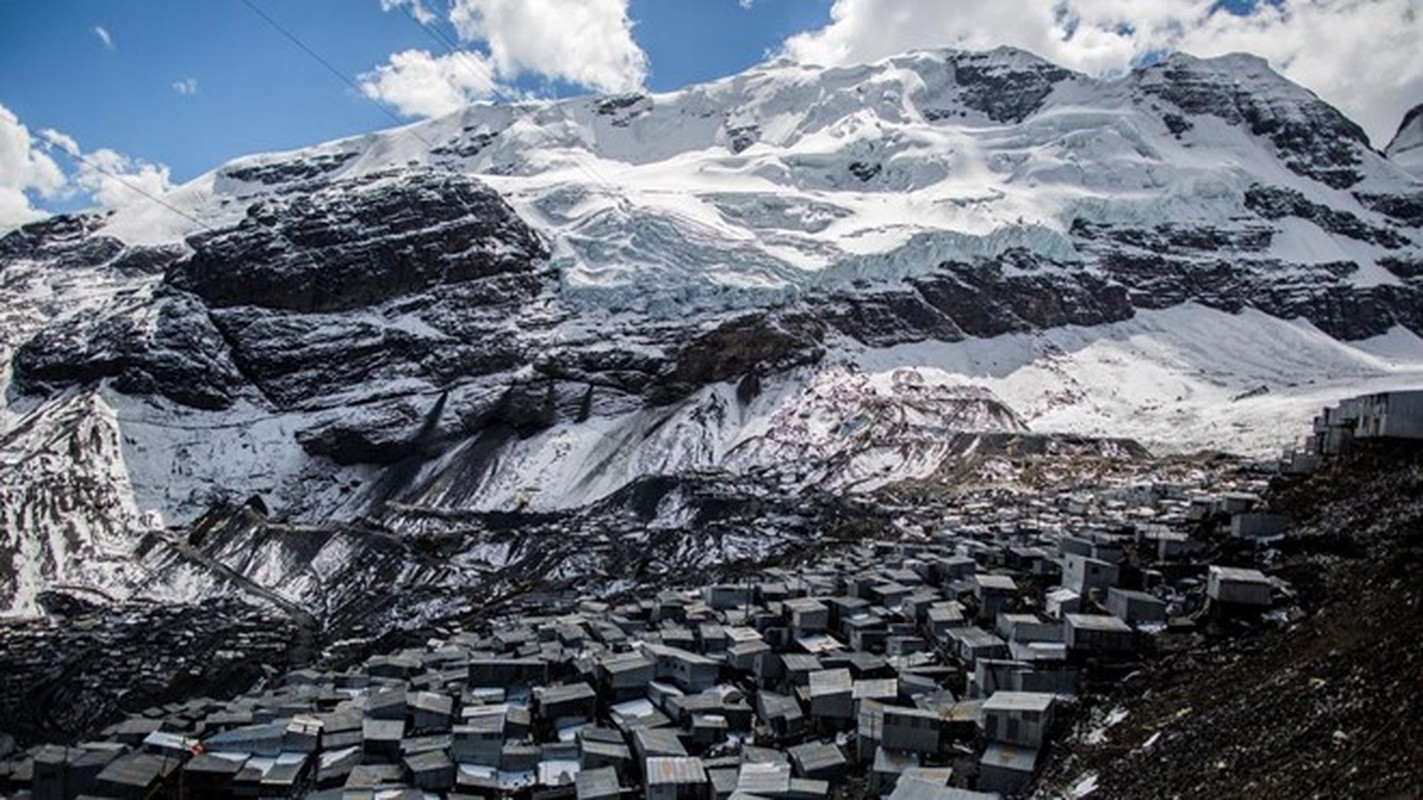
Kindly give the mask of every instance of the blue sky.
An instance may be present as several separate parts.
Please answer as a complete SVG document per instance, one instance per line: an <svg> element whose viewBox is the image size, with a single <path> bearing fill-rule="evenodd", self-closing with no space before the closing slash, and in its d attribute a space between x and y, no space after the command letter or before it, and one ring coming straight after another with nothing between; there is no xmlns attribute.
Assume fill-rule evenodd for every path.
<svg viewBox="0 0 1423 800"><path fill-rule="evenodd" d="M468 102L577 93L672 89L741 71L773 53L814 64L862 63L917 48L1017 46L1088 74L1111 75L1174 49L1206 56L1236 51L1254 52L1361 123L1381 148L1406 110L1423 99L1423 25L1417 0L0 0L0 229L56 211L132 201L132 192L109 180L112 172L157 194L242 154L293 148L453 110ZM359 88L343 82L248 7L256 5Z"/></svg>
<svg viewBox="0 0 1423 800"><path fill-rule="evenodd" d="M393 125L380 106L351 89L237 0L8 0L0 4L0 102L31 128L55 128L75 138L86 148L101 145L135 157L168 165L178 183L242 154L295 147ZM660 91L737 72L758 62L790 34L821 24L828 18L829 0L773 0L745 10L734 0L635 0L630 7L635 37L650 60L649 88ZM353 79L384 61L390 53L412 48L443 51L444 45L400 11L383 12L378 0L253 0L256 4L338 69ZM532 92L561 94L587 90L527 76L513 85ZM181 94L173 84L196 78L196 93ZM457 37L447 20L433 21L451 41ZM94 31L97 26L109 33L111 47Z"/></svg>

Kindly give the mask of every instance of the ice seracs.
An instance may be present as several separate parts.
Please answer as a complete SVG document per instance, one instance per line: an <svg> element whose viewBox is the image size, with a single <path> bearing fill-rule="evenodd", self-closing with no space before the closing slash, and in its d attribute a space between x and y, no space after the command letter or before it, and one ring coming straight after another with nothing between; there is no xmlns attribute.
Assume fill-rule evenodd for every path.
<svg viewBox="0 0 1423 800"><path fill-rule="evenodd" d="M112 438L84 447L115 511L93 525L128 532L189 523L216 505L259 495L277 520L357 520L392 503L440 511L563 511L611 497L641 477L710 469L774 478L781 487L866 491L948 470L957 457L1023 431L1132 438L1160 451L1208 447L1253 454L1275 453L1317 405L1365 390L1407 386L1423 369L1423 271L1417 181L1406 169L1418 115L1384 156L1343 115L1250 57L1177 57L1108 81L1074 73L1015 49L989 52L926 51L835 69L777 62L677 92L474 106L441 118L294 151L236 159L164 196L183 216L151 203L37 223L0 240L0 355L5 392L0 417L1 486L19 500L4 533L10 543L76 540L25 562L27 584L62 578L69 553L93 549L39 465L51 442L73 440L72 408L89 409ZM686 507L669 499L657 518L674 525Z"/></svg>

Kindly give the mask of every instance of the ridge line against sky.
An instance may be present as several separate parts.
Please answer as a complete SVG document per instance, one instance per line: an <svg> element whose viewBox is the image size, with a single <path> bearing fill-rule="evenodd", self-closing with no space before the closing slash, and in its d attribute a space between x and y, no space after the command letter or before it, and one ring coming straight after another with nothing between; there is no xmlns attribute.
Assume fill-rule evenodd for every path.
<svg viewBox="0 0 1423 800"><path fill-rule="evenodd" d="M1273 68L1335 105L1364 127L1377 147L1385 145L1405 112L1423 98L1423 0L748 0L254 0L281 24L358 83L359 93L322 72L236 0L184 3L177 0L54 0L0 6L0 228L90 205L109 206L137 199L127 182L157 194L239 155L297 147L389 126L387 110L412 119L443 114L471 102L676 88L740 72L774 55L826 66L868 62L914 49L1020 47L1066 67L1099 76L1115 75L1176 49L1207 57L1241 50L1265 57Z"/></svg>

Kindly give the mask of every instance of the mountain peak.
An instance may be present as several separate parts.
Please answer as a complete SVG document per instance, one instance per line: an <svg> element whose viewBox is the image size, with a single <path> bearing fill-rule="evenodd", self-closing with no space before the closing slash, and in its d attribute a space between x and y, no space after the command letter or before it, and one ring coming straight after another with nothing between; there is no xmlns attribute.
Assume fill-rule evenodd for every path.
<svg viewBox="0 0 1423 800"><path fill-rule="evenodd" d="M1384 151L1390 160L1412 174L1416 178L1423 179L1423 103L1411 108L1404 116L1396 133Z"/></svg>
<svg viewBox="0 0 1423 800"><path fill-rule="evenodd" d="M1250 57L1175 57L1120 81L1087 78L1014 48L929 51L850 68L768 67L675 92L468 107L452 115L295 151L239 159L165 195L166 206L129 205L111 217L58 218L0 239L0 432L29 432L0 440L0 501L21 539L51 531L121 531L194 519L220 500L260 495L274 514L296 520L357 518L392 500L443 510L567 509L609 496L639 477L709 468L782 477L796 486L867 487L938 473L985 431L1134 437L1159 448L1277 452L1331 392L1355 394L1423 371L1423 242L1415 185L1331 108ZM15 581L31 589L75 573L64 554L107 551L83 535ZM87 457L77 483L52 480L52 441L71 441ZM102 488L84 504L103 519L74 521L75 487Z"/></svg>
<svg viewBox="0 0 1423 800"><path fill-rule="evenodd" d="M1252 53L1242 52L1234 52L1211 56L1197 56L1184 51L1175 51L1164 58L1161 63L1174 66L1181 66L1230 73L1237 77L1268 74L1281 80L1287 80L1272 68L1267 59Z"/></svg>

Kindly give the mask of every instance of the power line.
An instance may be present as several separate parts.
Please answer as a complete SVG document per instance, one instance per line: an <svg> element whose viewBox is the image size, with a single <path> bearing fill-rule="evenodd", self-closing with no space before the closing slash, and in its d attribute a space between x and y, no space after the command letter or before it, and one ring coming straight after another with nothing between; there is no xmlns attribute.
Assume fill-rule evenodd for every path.
<svg viewBox="0 0 1423 800"><path fill-rule="evenodd" d="M468 51L461 47L439 28L420 19L407 4L402 3L397 6L412 23L418 27L428 36L440 44L447 53L457 58L462 57L471 68L472 74L476 74L478 65L473 62L472 57ZM514 105L513 99L501 91L497 82L491 79L490 84L490 93L495 99L508 105Z"/></svg>
<svg viewBox="0 0 1423 800"><path fill-rule="evenodd" d="M374 98L363 91L359 83L335 66L255 4L254 0L239 0L248 8L340 80L379 108L384 114L401 127L401 132L408 133L421 142L429 150L433 151L436 147L412 127L408 121L403 120ZM405 3L395 4L411 21L440 43L450 56L469 58L469 54L452 41L442 31L420 20ZM603 185L605 189L614 190L613 185L589 166L576 158L573 165L594 181ZM490 92L494 97L507 105L513 105L509 98L499 90L496 81L490 80Z"/></svg>
<svg viewBox="0 0 1423 800"><path fill-rule="evenodd" d="M65 150L70 156L97 171L117 181L132 191L162 206L168 210L194 223L205 230L216 233L214 229L202 221L142 188L122 175L110 170L77 150L72 152Z"/></svg>
<svg viewBox="0 0 1423 800"><path fill-rule="evenodd" d="M408 19L444 48L446 53L467 63L471 70L471 74L478 74L477 67L469 53L452 40L439 28L420 19L407 4L400 3L396 6L403 12ZM605 189L613 190L614 186L591 166L575 160L573 165L598 183L602 183ZM500 90L497 81L490 80L490 93L495 99L508 105L514 105L510 98Z"/></svg>
<svg viewBox="0 0 1423 800"><path fill-rule="evenodd" d="M240 2L316 61L333 75L356 91L359 96L369 99L388 117L400 127L408 126L409 122L400 118L383 105L368 96L357 82L330 62L264 11L251 0L240 0ZM406 129L409 133L432 150L434 146L413 129Z"/></svg>

